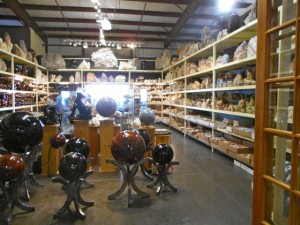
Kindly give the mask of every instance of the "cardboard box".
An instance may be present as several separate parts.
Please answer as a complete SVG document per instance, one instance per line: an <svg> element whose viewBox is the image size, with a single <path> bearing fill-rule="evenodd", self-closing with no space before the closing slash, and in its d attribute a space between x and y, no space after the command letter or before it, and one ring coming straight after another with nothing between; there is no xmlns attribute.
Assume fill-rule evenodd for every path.
<svg viewBox="0 0 300 225"><path fill-rule="evenodd" d="M252 153L253 151L254 150L244 145L236 144L230 144L227 149L238 154Z"/></svg>
<svg viewBox="0 0 300 225"><path fill-rule="evenodd" d="M232 129L232 133L236 135L241 135L239 134L240 128L240 127L233 126Z"/></svg>
<svg viewBox="0 0 300 225"><path fill-rule="evenodd" d="M227 154L227 149L222 147L222 146L211 143L211 147L212 147L217 150L226 154Z"/></svg>
<svg viewBox="0 0 300 225"><path fill-rule="evenodd" d="M253 120L249 119L245 120L234 120L233 123L234 126L245 127L249 127L253 126Z"/></svg>
<svg viewBox="0 0 300 225"><path fill-rule="evenodd" d="M254 159L254 155L255 154L251 153L249 155L248 153L248 158L253 161Z"/></svg>
<svg viewBox="0 0 300 225"><path fill-rule="evenodd" d="M227 155L228 155L233 158L236 158L237 155L238 154L229 150L227 151Z"/></svg>
<svg viewBox="0 0 300 225"><path fill-rule="evenodd" d="M237 155L236 159L242 162L243 163L248 164L246 165L250 165L250 160L247 156L247 154L237 154Z"/></svg>
<svg viewBox="0 0 300 225"><path fill-rule="evenodd" d="M224 141L218 141L218 145L226 149L228 149L228 146L233 142L226 140L222 140Z"/></svg>
<svg viewBox="0 0 300 225"><path fill-rule="evenodd" d="M229 134L224 134L224 137L229 140L236 143L241 144L242 140L240 138L233 136Z"/></svg>
<svg viewBox="0 0 300 225"><path fill-rule="evenodd" d="M226 131L232 133L233 131L233 127L231 126L226 126Z"/></svg>
<svg viewBox="0 0 300 225"><path fill-rule="evenodd" d="M224 118L223 121L224 123L229 124L233 124L233 120L232 119Z"/></svg>

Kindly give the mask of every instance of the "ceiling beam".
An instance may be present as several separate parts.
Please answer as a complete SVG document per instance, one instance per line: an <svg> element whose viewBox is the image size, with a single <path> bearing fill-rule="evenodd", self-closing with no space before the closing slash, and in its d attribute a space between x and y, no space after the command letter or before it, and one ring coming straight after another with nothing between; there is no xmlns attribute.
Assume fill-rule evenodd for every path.
<svg viewBox="0 0 300 225"><path fill-rule="evenodd" d="M45 17L32 17L33 20L37 22L48 22L65 23L65 21L63 18ZM71 18L65 18L69 23L73 23L94 24L96 23L96 19L91 19ZM171 27L175 26L175 23L166 23L146 22L141 22L141 26L158 27ZM137 21L116 20L110 20L110 22L114 25L121 25L138 26L139 22ZM194 29L202 29L205 25L187 24L186 23L185 28ZM0 21L1 19L10 20L19 20L19 18L15 16L6 16L0 15ZM216 26L212 26L210 25L209 27L214 30L216 30L219 28Z"/></svg>
<svg viewBox="0 0 300 225"><path fill-rule="evenodd" d="M191 0L184 11L181 16L178 20L176 24L171 31L168 36L164 43L164 47L167 48L170 44L172 42L172 38L176 37L177 35L185 24L187 24L188 21L197 9L198 9L200 2L199 0Z"/></svg>
<svg viewBox="0 0 300 225"><path fill-rule="evenodd" d="M188 0L147 0L147 3L155 3L170 4L177 4L186 5L188 4ZM141 2L145 2L145 0L121 0L124 1L130 1Z"/></svg>
<svg viewBox="0 0 300 225"><path fill-rule="evenodd" d="M22 20L27 27L31 27L36 33L38 33L42 40L43 40L46 42L45 36L40 28L30 16L27 12L17 0L2 0L2 2L8 6L15 14L19 19L20 20Z"/></svg>
<svg viewBox="0 0 300 225"><path fill-rule="evenodd" d="M111 29L113 30L105 31L105 35L110 34L108 33L116 34L120 34L143 35L156 35L167 36L168 34L168 32L149 31L145 31L127 30L115 29ZM99 33L99 29L97 28L73 28L55 27L41 27L41 28L46 34L47 32L48 31L66 31L73 32L92 33Z"/></svg>
<svg viewBox="0 0 300 225"><path fill-rule="evenodd" d="M163 39L161 38L152 38L125 37L120 37L105 35L106 42L113 41L117 41L136 42L144 42L142 41L148 42L146 41L153 42L163 42ZM50 38L56 38L61 39L59 38L66 39L71 39L90 40L99 40L99 36L91 35L92 36L73 35L62 35L52 34L48 34L47 37ZM175 38L171 40L174 42L186 43L190 41L194 41L197 42L197 39L191 40L193 39L181 39Z"/></svg>

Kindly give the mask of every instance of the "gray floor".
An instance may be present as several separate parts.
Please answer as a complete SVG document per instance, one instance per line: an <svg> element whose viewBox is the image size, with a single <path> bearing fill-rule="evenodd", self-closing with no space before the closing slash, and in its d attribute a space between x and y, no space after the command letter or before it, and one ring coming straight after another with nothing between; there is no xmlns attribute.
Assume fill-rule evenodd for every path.
<svg viewBox="0 0 300 225"><path fill-rule="evenodd" d="M52 217L53 213L61 207L66 199L66 195L59 184L50 183L46 177L39 177L40 181L46 185L43 190L32 190L32 198L27 204L36 207L36 212L14 216L13 221L13 225L31 225L78 224L122 225L220 225L251 224L252 210L252 193L250 185L253 177L240 168L233 165L232 159L227 158L220 154L211 152L208 148L196 142L189 138L185 138L177 132L172 130L171 142L175 152L175 159L180 162L180 166L175 166L173 174L169 174L169 179L174 186L178 187L178 192L165 192L158 196L155 193L155 189L148 189L144 186L152 182L146 180L141 174L138 174L136 180L137 185L143 190L150 193L150 199L141 199L135 194L131 207L127 208L127 191L115 200L107 200L109 194L115 192L120 186L119 173L99 173L96 171L88 180L95 185L95 188L82 190L82 196L84 200L96 202L94 206L83 210L86 214L86 220L75 219L67 213L59 219L54 220Z"/></svg>

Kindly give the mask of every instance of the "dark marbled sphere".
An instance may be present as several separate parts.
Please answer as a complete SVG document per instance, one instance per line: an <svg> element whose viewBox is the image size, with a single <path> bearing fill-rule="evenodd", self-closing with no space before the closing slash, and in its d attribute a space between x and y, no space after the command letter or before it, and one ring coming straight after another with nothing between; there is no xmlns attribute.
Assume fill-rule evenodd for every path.
<svg viewBox="0 0 300 225"><path fill-rule="evenodd" d="M172 161L174 154L173 150L170 145L166 144L157 144L159 145L155 146L152 152L152 155L154 162L158 163L162 165L168 164Z"/></svg>
<svg viewBox="0 0 300 225"><path fill-rule="evenodd" d="M0 156L0 180L5 181L3 182L10 181L16 179L21 176L25 169L25 164L23 160L20 156L9 153L10 154L7 154Z"/></svg>
<svg viewBox="0 0 300 225"><path fill-rule="evenodd" d="M145 143L146 147L148 147L151 141L151 140L149 132L146 131L142 129L138 129L137 132L138 132L140 136L142 136L143 139Z"/></svg>
<svg viewBox="0 0 300 225"><path fill-rule="evenodd" d="M49 140L51 147L55 148L59 148L64 146L66 142L66 139L64 135L60 133L61 134L56 134L50 137L50 140Z"/></svg>
<svg viewBox="0 0 300 225"><path fill-rule="evenodd" d="M66 145L64 150L65 154L72 152L76 152L80 153L87 159L89 155L90 149L87 141L83 138L78 137L74 137L68 141Z"/></svg>
<svg viewBox="0 0 300 225"><path fill-rule="evenodd" d="M136 163L143 158L144 153L146 148L145 143L142 137L136 131L130 130L126 130L121 132L114 136L111 146L111 150L112 154L116 161L121 162L119 163L127 164L127 163L131 165Z"/></svg>
<svg viewBox="0 0 300 225"><path fill-rule="evenodd" d="M60 174L65 180L70 181L75 181L85 174L87 167L87 162L85 157L81 154L77 152L71 152L65 155L64 155L60 162L59 167L59 172Z"/></svg>
<svg viewBox="0 0 300 225"><path fill-rule="evenodd" d="M25 148L29 146L29 147L33 147L37 145L42 141L43 137L43 127L40 121L34 116L30 113L26 112L15 112L6 116L1 120L0 127L0 142L4 148L12 152L23 153L25 152Z"/></svg>
<svg viewBox="0 0 300 225"><path fill-rule="evenodd" d="M99 99L96 105L96 109L99 114L104 117L111 117L115 114L117 109L117 105L114 99L110 97L103 97Z"/></svg>
<svg viewBox="0 0 300 225"><path fill-rule="evenodd" d="M141 111L139 115L140 122L145 125L149 125L153 124L153 123L155 120L155 114L152 110L148 109L145 109Z"/></svg>

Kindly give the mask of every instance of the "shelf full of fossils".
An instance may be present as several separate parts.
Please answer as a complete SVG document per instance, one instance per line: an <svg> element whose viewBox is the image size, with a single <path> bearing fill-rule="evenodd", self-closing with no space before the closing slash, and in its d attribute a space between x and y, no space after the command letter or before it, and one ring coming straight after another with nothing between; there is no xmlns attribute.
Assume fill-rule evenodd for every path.
<svg viewBox="0 0 300 225"><path fill-rule="evenodd" d="M21 40L19 44L13 44L9 35L6 31L4 34L4 39L0 38L0 113L6 113L21 110L34 111L38 111L40 107L44 105L44 100L48 94L46 80L47 82L47 71L45 67L38 65L35 55L35 51L31 49L27 49L24 41Z"/></svg>
<svg viewBox="0 0 300 225"><path fill-rule="evenodd" d="M254 126L256 70L255 66L256 62L256 48L257 20L253 20L242 27L222 37L219 36L216 41L209 40L205 43L198 44L190 44L186 49L181 52L177 61L170 60L171 64L166 66L163 71L163 82L168 82L170 85L164 90L163 111L163 116L162 121L187 135L192 137L248 165L253 167ZM197 51L188 51L197 48Z"/></svg>

